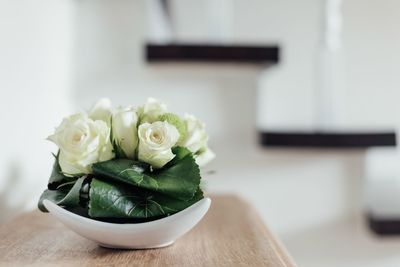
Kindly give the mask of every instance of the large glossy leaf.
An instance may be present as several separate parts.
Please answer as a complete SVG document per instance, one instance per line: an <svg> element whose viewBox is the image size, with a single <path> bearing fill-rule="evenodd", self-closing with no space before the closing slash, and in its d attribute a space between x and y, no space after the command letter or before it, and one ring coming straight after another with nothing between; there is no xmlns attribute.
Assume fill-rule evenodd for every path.
<svg viewBox="0 0 400 267"><path fill-rule="evenodd" d="M85 176L78 179L77 180L73 186L69 191L64 198L57 202L58 205L65 207L76 207L80 206L80 192L82 188L83 183L86 178L86 176Z"/></svg>
<svg viewBox="0 0 400 267"><path fill-rule="evenodd" d="M39 201L38 206L39 209L44 212L48 212L47 211L43 204L43 200L49 200L59 205L68 209L75 209L81 206L80 203L80 193L85 177L82 177L71 183L66 183L60 186L54 190L45 190L42 194Z"/></svg>
<svg viewBox="0 0 400 267"><path fill-rule="evenodd" d="M186 201L173 198L163 194L118 182L93 179L91 183L89 197L90 195L89 208L89 216L95 218L101 218L105 219L109 218L118 219L146 219L148 220L155 219L173 214L182 210L190 206L199 200L203 198L203 192L198 188L195 195L190 199Z"/></svg>
<svg viewBox="0 0 400 267"><path fill-rule="evenodd" d="M43 212L48 212L44 205L43 204L43 200L49 200L55 203L56 203L61 200L67 195L70 188L68 189L64 188L66 189L52 190L48 190L48 189L43 192L39 200L38 205L39 210L40 210Z"/></svg>
<svg viewBox="0 0 400 267"><path fill-rule="evenodd" d="M153 171L142 164L129 159L118 159L94 164L92 168L94 175L124 183L153 191L162 193L173 198L188 201L193 198L199 186L200 180L200 173L199 168L194 159L191 153L184 148L178 148L174 150L176 153L176 160L174 160L174 164L170 164L160 170L155 170Z"/></svg>

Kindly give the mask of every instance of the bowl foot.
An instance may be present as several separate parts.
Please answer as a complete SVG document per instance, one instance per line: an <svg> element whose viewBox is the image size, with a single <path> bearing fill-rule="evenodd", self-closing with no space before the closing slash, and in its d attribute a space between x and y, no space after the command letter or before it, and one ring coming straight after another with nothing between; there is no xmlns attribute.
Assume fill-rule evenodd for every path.
<svg viewBox="0 0 400 267"><path fill-rule="evenodd" d="M134 246L136 245L130 246L122 246L114 245L99 243L99 246L104 248L115 249L135 250L144 249L152 249L166 247L172 245L175 241L175 240L164 243L152 245L142 245Z"/></svg>

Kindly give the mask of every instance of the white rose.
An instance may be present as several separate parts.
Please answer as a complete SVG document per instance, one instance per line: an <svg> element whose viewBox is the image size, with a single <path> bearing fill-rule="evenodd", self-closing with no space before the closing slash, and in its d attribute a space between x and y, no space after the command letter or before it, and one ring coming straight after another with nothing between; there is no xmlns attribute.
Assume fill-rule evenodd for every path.
<svg viewBox="0 0 400 267"><path fill-rule="evenodd" d="M105 121L109 126L110 122L110 119L112 115L112 106L111 101L107 98L102 98L96 102L92 107L89 112L89 117L94 120L100 120Z"/></svg>
<svg viewBox="0 0 400 267"><path fill-rule="evenodd" d="M62 123L56 129L54 134L48 137L48 139L56 144L60 150L59 158L58 158L61 169L64 174L68 176L73 176L79 174L86 174L91 172L91 165L94 163L108 160L114 157L110 140L110 129L106 123L106 122L99 120L94 121L85 114L78 113L63 119Z"/></svg>
<svg viewBox="0 0 400 267"><path fill-rule="evenodd" d="M167 108L165 104L153 98L148 98L146 104L140 108L140 110L141 122L145 122L152 123L158 120L159 116L167 112Z"/></svg>
<svg viewBox="0 0 400 267"><path fill-rule="evenodd" d="M138 132L139 140L139 144L138 157L140 161L146 162L150 164L155 168L161 168L167 163L175 157L175 156L172 152L171 148L175 145L179 138L179 133L176 127L166 122L157 121L153 123L145 123L140 125Z"/></svg>
<svg viewBox="0 0 400 267"><path fill-rule="evenodd" d="M195 158L196 163L201 167L206 165L207 164L212 160L216 157L215 156L214 152L207 147L200 149L199 153L194 156Z"/></svg>
<svg viewBox="0 0 400 267"><path fill-rule="evenodd" d="M187 134L186 137L179 145L183 146L187 148L193 153L194 153L198 152L201 148L206 147L208 139L208 135L206 133L205 129L205 125L195 117L193 115L185 114L184 117L184 121L186 125L187 130Z"/></svg>
<svg viewBox="0 0 400 267"><path fill-rule="evenodd" d="M114 144L120 147L127 157L133 159L135 155L135 151L137 147L138 143L137 129L138 117L135 109L130 107L125 108L118 108L115 112L112 117L112 135Z"/></svg>

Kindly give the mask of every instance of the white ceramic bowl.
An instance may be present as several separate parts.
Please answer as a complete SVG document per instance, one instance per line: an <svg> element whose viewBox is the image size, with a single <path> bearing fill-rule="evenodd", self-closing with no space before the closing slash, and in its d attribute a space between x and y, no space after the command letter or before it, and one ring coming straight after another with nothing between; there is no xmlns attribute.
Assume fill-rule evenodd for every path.
<svg viewBox="0 0 400 267"><path fill-rule="evenodd" d="M110 248L129 249L138 249L157 248L171 245L177 239L186 233L196 225L203 217L209 209L211 202L211 198L204 198L186 209L173 215L157 220L149 222L133 224L120 224L103 222L80 216L68 211L48 200L44 200L43 204L50 213L66 226L80 235L99 244L101 246Z"/></svg>

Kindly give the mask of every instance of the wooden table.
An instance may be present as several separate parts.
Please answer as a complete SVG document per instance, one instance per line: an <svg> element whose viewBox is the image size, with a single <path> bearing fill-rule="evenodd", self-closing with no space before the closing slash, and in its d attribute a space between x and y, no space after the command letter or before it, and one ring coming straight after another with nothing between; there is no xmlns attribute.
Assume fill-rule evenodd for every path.
<svg viewBox="0 0 400 267"><path fill-rule="evenodd" d="M250 205L239 198L234 196L212 196L213 201L209 212L197 226L173 245L162 249L138 250L117 250L101 248L94 243L79 236L65 227L50 215L36 211L26 214L7 224L0 226L0 266L7 266L110 266L206 266L295 266L285 250L268 230Z"/></svg>

